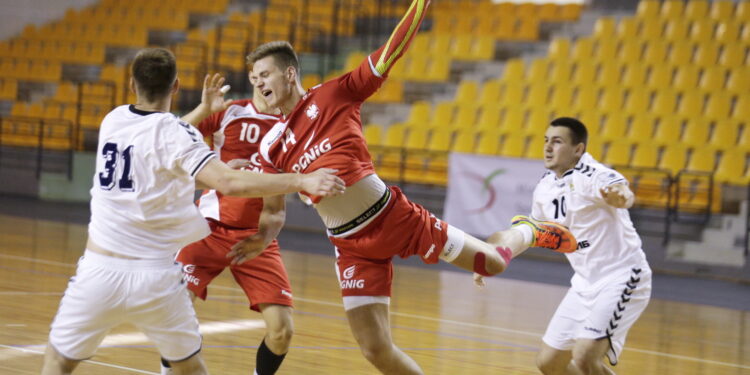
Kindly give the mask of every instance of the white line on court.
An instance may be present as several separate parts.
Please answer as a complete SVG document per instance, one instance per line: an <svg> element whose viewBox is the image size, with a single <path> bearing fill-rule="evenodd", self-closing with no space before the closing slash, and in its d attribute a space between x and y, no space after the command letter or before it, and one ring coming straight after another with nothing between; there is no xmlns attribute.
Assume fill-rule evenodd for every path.
<svg viewBox="0 0 750 375"><path fill-rule="evenodd" d="M82 362L84 362L107 367L130 371L136 373L154 375L160 375L155 372L146 371L128 367L121 366L103 362L91 360L86 360ZM43 355L45 351L41 350L33 350L26 348L21 348L10 346L0 344L0 348L5 348L5 350L12 350L21 352L27 355Z"/></svg>
<svg viewBox="0 0 750 375"><path fill-rule="evenodd" d="M434 318L418 315L402 313L391 311L392 315L402 316L411 318L474 327L484 329L514 333L529 336L542 337L541 333L537 333L471 323L444 319ZM672 354L649 350L625 347L624 350L632 351L657 356L688 361L704 363L744 369L750 369L750 366L733 363L723 362L687 356ZM72 266L69 264L26 257L12 256L0 254L0 258L4 257L19 260L49 264L63 265ZM344 304L312 299L306 299L295 295L295 300L323 305L343 307ZM215 285L211 287L215 289L229 290L242 293L242 290L238 287L227 287ZM0 361L3 354L0 350Z"/></svg>

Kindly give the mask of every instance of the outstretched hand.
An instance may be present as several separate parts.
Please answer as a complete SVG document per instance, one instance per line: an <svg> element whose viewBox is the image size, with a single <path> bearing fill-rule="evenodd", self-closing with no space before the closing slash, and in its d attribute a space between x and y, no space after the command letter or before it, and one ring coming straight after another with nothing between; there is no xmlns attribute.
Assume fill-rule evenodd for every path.
<svg viewBox="0 0 750 375"><path fill-rule="evenodd" d="M345 182L334 174L338 171L337 170L328 168L321 168L311 173L302 175L302 190L312 195L319 196L333 196L343 194L346 187Z"/></svg>
<svg viewBox="0 0 750 375"><path fill-rule="evenodd" d="M212 77L209 73L205 76L201 100L201 104L205 106L209 113L214 113L226 110L231 102L231 99L224 100L225 91L221 89L226 79L216 72Z"/></svg>
<svg viewBox="0 0 750 375"><path fill-rule="evenodd" d="M600 189L601 194L606 203L614 207L621 208L628 208L632 205L633 201L633 195L630 191L625 185L621 184L617 184L609 186Z"/></svg>
<svg viewBox="0 0 750 375"><path fill-rule="evenodd" d="M256 233L238 242L232 247L230 252L225 256L232 259L230 263L232 265L238 265L259 255L266 247L264 239L262 235Z"/></svg>

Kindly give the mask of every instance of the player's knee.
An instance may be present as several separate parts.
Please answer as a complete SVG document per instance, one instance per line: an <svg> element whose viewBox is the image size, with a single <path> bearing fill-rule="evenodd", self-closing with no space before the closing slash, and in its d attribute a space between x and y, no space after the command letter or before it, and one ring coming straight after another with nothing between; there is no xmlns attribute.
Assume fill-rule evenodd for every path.
<svg viewBox="0 0 750 375"><path fill-rule="evenodd" d="M283 325L269 330L267 334L267 339L272 342L278 346L288 347L291 341L294 331L293 327L290 323L289 325Z"/></svg>
<svg viewBox="0 0 750 375"><path fill-rule="evenodd" d="M599 368L602 364L601 359L589 355L583 354L582 355L574 356L570 363L570 366L576 369L580 373L585 375L594 374L600 374Z"/></svg>
<svg viewBox="0 0 750 375"><path fill-rule="evenodd" d="M489 256L482 252L476 252L474 260L474 272L475 272L483 276L492 276L501 273L506 269L506 265L499 255Z"/></svg>
<svg viewBox="0 0 750 375"><path fill-rule="evenodd" d="M560 364L555 361L553 357L544 356L540 353L536 358L536 365L542 374L547 375L556 375L565 373L564 369L565 365L562 366L562 370Z"/></svg>
<svg viewBox="0 0 750 375"><path fill-rule="evenodd" d="M363 355L366 359L372 363L379 363L384 361L388 361L391 357L391 354L393 350L393 344L390 342L385 342L381 340L372 340L368 342L364 342L360 344L360 348Z"/></svg>

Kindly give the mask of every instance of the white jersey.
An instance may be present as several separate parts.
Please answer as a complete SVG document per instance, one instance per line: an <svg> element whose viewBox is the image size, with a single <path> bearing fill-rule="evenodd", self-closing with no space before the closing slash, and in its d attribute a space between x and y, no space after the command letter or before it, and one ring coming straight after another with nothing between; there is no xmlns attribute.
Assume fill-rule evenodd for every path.
<svg viewBox="0 0 750 375"><path fill-rule="evenodd" d="M105 117L100 127L97 154L96 171L93 180L89 234L92 241L106 250L128 256L146 259L173 257L174 253L185 245L197 241L210 233L207 223L193 203L195 187L194 177L215 155L204 142L198 130L169 113L139 111L133 106L124 105L116 108Z"/></svg>
<svg viewBox="0 0 750 375"><path fill-rule="evenodd" d="M532 210L532 217L537 220L553 221L568 227L578 240L578 251L566 255L575 272L571 282L575 290L586 290L598 288L611 279L630 272L633 266L647 267L645 255L641 248L641 240L634 228L627 209L619 209L607 204L601 196L600 189L615 184L627 184L627 180L618 172L603 165L586 153L575 167L567 172L560 179L550 170L544 175L534 190Z"/></svg>

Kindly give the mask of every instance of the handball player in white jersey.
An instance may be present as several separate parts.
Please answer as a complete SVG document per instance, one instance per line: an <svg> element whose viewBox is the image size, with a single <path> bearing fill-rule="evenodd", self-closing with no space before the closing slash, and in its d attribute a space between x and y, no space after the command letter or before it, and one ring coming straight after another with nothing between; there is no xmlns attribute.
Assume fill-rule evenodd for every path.
<svg viewBox="0 0 750 375"><path fill-rule="evenodd" d="M531 215L533 219L553 221L568 227L578 240L578 251L565 254L575 272L571 280L571 287L552 318L543 339L543 345L537 359L537 365L544 374L615 374L602 360L607 357L611 365L616 365L629 330L647 306L651 291L651 272L627 209L634 204L634 195L628 186L628 181L618 172L599 163L586 153L587 131L584 125L576 119L563 117L552 121L545 135L544 161L547 171L535 188Z"/></svg>
<svg viewBox="0 0 750 375"><path fill-rule="evenodd" d="M327 195L340 194L344 188L344 182L333 175L334 170L322 169L306 175L298 174L266 175L231 169L219 160L204 142L198 130L169 113L171 100L179 87L174 56L168 50L156 48L139 51L132 65L131 87L137 95L137 104L117 107L104 118L100 128L96 167L91 194L91 218L86 249L78 264L76 275L70 280L52 325L42 374L70 374L80 361L92 357L110 329L122 323L132 323L155 343L162 357L170 361L176 374L206 374L207 370L200 354L201 340L193 307L182 279L181 266L173 260L178 249L209 234L209 226L192 201L196 183L228 195L257 197L304 191ZM222 77L207 77L207 94L213 101L223 103Z"/></svg>

